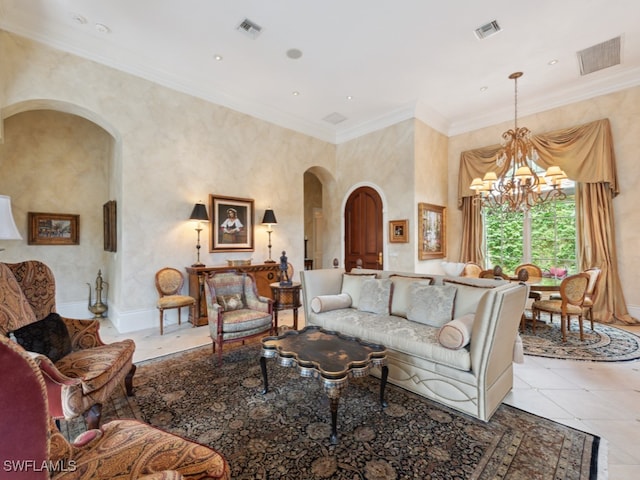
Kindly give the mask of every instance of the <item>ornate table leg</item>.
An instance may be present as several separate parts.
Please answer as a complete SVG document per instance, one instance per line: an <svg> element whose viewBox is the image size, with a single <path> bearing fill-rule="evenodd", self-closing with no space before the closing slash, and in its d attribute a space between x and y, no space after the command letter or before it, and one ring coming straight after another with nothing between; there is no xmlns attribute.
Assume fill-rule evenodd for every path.
<svg viewBox="0 0 640 480"><path fill-rule="evenodd" d="M266 358L262 355L260 359L260 364L263 378L264 388L262 392L262 394L266 394L268 391L268 382L267 375Z"/></svg>
<svg viewBox="0 0 640 480"><path fill-rule="evenodd" d="M335 398L330 398L332 428L330 437L330 441L332 445L338 445L337 424L337 414L339 402L339 397Z"/></svg>
<svg viewBox="0 0 640 480"><path fill-rule="evenodd" d="M381 373L380 396L380 402L383 408L387 407L388 405L384 398L384 394L386 386L388 374L388 366L384 364L381 368Z"/></svg>

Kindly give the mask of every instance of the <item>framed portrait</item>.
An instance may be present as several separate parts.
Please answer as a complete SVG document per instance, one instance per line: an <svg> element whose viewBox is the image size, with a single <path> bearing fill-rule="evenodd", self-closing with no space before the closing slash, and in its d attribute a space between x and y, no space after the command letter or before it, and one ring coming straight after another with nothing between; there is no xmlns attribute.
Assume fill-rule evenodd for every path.
<svg viewBox="0 0 640 480"><path fill-rule="evenodd" d="M210 194L210 213L212 217L212 224L210 230L210 252L233 252L254 251L254 199L219 196Z"/></svg>
<svg viewBox="0 0 640 480"><path fill-rule="evenodd" d="M393 220L389 222L389 239L390 243L408 243L408 220L404 219L405 220Z"/></svg>
<svg viewBox="0 0 640 480"><path fill-rule="evenodd" d="M446 207L423 203L418 203L418 223L419 227L418 248L418 256L419 260L435 259L446 257Z"/></svg>
<svg viewBox="0 0 640 480"><path fill-rule="evenodd" d="M117 218L116 201L112 200L107 202L103 206L104 244L104 250L108 252L117 252Z"/></svg>
<svg viewBox="0 0 640 480"><path fill-rule="evenodd" d="M79 215L71 214L60 214L48 213L28 212L28 245L79 245Z"/></svg>

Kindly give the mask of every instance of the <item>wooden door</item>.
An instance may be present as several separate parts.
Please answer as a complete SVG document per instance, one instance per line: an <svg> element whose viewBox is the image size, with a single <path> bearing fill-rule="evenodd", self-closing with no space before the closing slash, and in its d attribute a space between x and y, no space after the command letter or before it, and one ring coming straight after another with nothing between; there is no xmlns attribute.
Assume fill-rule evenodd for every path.
<svg viewBox="0 0 640 480"><path fill-rule="evenodd" d="M382 204L381 198L373 188L367 187L359 187L348 198L345 209L345 269L349 271L356 266L358 260L362 260L362 267L372 269L383 269L383 237Z"/></svg>

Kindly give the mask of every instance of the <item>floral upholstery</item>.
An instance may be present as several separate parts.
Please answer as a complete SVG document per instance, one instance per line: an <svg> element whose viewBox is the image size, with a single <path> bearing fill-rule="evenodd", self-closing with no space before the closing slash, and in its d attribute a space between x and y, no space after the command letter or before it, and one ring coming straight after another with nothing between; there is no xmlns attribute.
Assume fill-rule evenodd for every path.
<svg viewBox="0 0 640 480"><path fill-rule="evenodd" d="M134 479L155 480L202 479L230 479L229 466L223 456L210 448L163 431L136 420L116 420L82 434L71 444L57 429L48 411L48 393L51 389L52 380L43 373L31 354L7 337L0 336L0 366L5 384L0 392L0 409L3 413L3 420L0 424L0 449L3 453L4 468L11 463L28 460L29 464L20 471L11 472L11 478L34 480ZM29 412L29 422L24 421L24 412ZM41 467L46 464L50 466L51 473Z"/></svg>
<svg viewBox="0 0 640 480"><path fill-rule="evenodd" d="M118 384L125 380L128 395L132 395L132 379L135 368L132 362L135 345L133 341L128 339L106 345L99 336L99 322L95 320L77 320L62 317L69 333L72 351L55 363L43 355L34 356L35 360L57 384L60 398L56 399L50 393L50 408L52 416L69 419L84 414L91 429L97 427L102 403L109 397ZM7 336L15 330L43 319L56 310L55 303L55 280L49 267L38 261L26 261L14 264L0 264L0 336Z"/></svg>
<svg viewBox="0 0 640 480"><path fill-rule="evenodd" d="M218 364L222 363L222 349L224 342L239 341L273 331L272 300L257 294L254 277L247 273L239 273L233 272L217 272L210 275L206 278L205 293L207 305L210 334L213 340L213 353L218 349ZM242 301L242 306L234 305L232 310L225 309L224 305L230 303L228 298L237 298L238 294Z"/></svg>

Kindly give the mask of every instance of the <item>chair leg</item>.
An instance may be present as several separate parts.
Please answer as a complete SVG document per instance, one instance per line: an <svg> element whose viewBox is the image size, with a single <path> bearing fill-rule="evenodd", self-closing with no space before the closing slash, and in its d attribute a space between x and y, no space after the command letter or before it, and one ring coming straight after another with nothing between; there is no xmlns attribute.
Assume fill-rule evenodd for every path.
<svg viewBox="0 0 640 480"><path fill-rule="evenodd" d="M178 324L181 325L181 307L178 307Z"/></svg>
<svg viewBox="0 0 640 480"><path fill-rule="evenodd" d="M191 305L190 306L190 312L192 323L192 327L193 329L196 325L196 314L195 303Z"/></svg>
<svg viewBox="0 0 640 480"><path fill-rule="evenodd" d="M533 315L532 322L532 329L534 335L536 332L536 327L538 319L540 314L540 310L536 310L535 313L535 315Z"/></svg>
<svg viewBox="0 0 640 480"><path fill-rule="evenodd" d="M91 408L84 413L84 417L87 424L87 430L90 430L99 428L102 410L102 404L94 404Z"/></svg>
<svg viewBox="0 0 640 480"><path fill-rule="evenodd" d="M566 316L561 314L561 325L562 339L563 343L566 342L566 332L568 327L567 322L567 320Z"/></svg>
<svg viewBox="0 0 640 480"><path fill-rule="evenodd" d="M160 334L163 335L163 311L164 310L160 309Z"/></svg>
<svg viewBox="0 0 640 480"><path fill-rule="evenodd" d="M583 341L584 341L583 322L583 316L579 314L578 319L579 324L580 340Z"/></svg>
<svg viewBox="0 0 640 480"><path fill-rule="evenodd" d="M125 384L126 392L127 396L133 396L133 377L137 368L135 364L132 364L132 366L130 370L127 374L125 378Z"/></svg>

